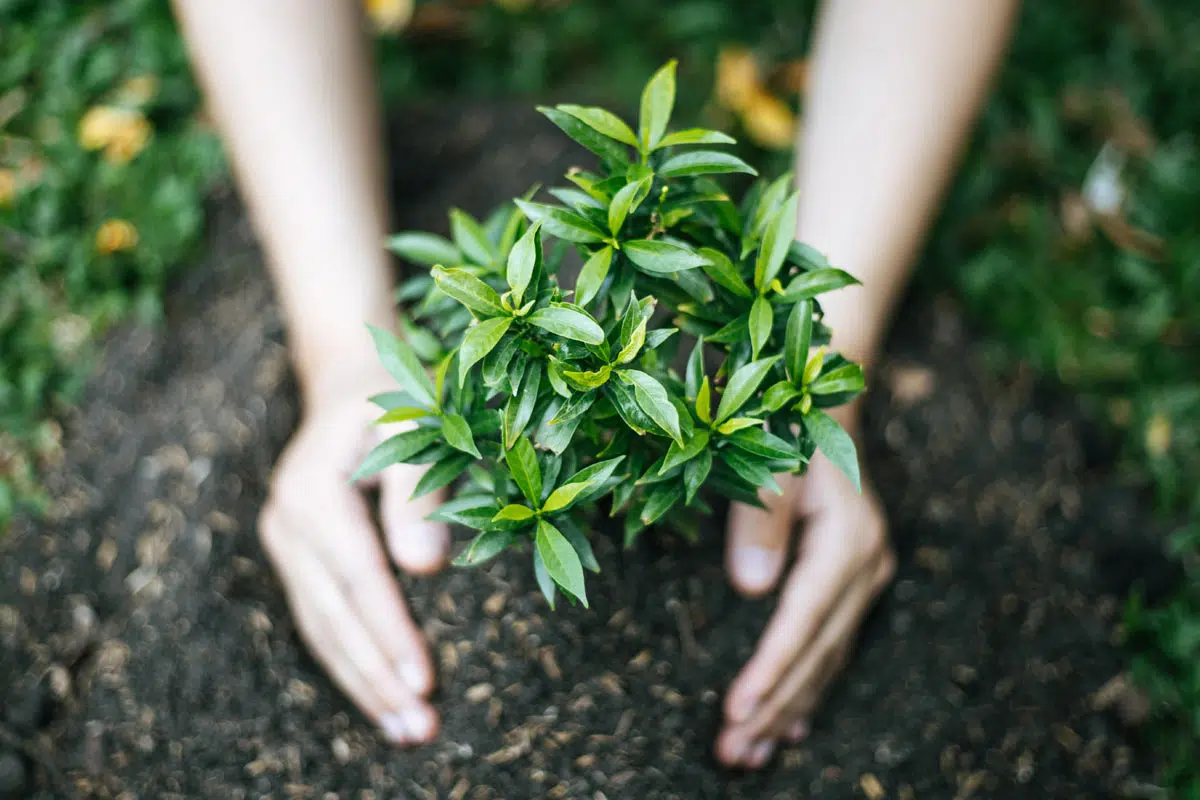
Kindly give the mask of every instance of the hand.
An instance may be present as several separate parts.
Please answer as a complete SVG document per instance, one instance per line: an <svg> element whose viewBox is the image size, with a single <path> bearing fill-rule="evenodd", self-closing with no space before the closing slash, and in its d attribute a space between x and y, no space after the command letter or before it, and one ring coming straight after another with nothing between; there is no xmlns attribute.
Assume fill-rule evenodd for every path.
<svg viewBox="0 0 1200 800"><path fill-rule="evenodd" d="M324 389L307 392L305 418L276 466L269 497L259 519L259 532L266 552L281 577L301 637L341 689L398 746L429 741L437 734L439 718L426 699L434 684L434 670L420 629L413 623L385 555L364 498L348 479L370 448L392 433L370 423L380 412L365 400L373 393L396 388L385 372L374 365L342 371L339 376L323 375ZM423 469L398 464L379 473L380 514L389 553L402 568L421 575L438 570L444 562L449 542L447 527L423 520L440 502L434 494L409 503L408 498Z"/></svg>
<svg viewBox="0 0 1200 800"><path fill-rule="evenodd" d="M716 744L717 758L728 766L759 768L768 761L779 739L798 741L808 734L810 718L824 691L847 661L858 626L881 590L888 584L896 567L881 506L868 485L860 496L846 476L818 453L804 477L779 476L783 495L769 494L767 511L737 503L730 511L727 569L736 588L748 595L764 594L775 585L784 567L794 522L802 519L804 529L799 539L797 563L783 586L780 601L755 652L731 686L725 700L725 722Z"/></svg>

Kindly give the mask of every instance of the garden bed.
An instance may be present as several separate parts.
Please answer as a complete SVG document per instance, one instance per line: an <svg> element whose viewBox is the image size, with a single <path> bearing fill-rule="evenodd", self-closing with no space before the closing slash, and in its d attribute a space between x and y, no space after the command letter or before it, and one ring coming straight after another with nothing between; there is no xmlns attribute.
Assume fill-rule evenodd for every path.
<svg viewBox="0 0 1200 800"><path fill-rule="evenodd" d="M724 688L751 652L773 602L739 600L722 577L722 537L716 527L695 547L646 535L630 553L602 534L595 539L603 573L589 582L592 609L547 610L524 560L499 559L484 570L450 570L432 579L404 580L415 612L439 654L443 733L436 745L396 752L340 697L299 642L281 593L253 534L272 463L295 423L297 410L279 316L244 214L228 193L215 199L205 259L171 288L164 327L121 329L107 343L104 361L67 425L63 460L46 480L55 500L48 520L20 520L0 548L0 797L213 797L470 798L1079 797L1140 796L1150 789L1151 755L1138 741L1139 697L1122 689L1117 632L1124 597L1136 577L1154 590L1172 585L1149 503L1109 471L1115 454L1072 402L1021 373L995 377L951 298L909 297L901 311L869 405L866 447L872 472L890 517L901 562L898 577L867 624L857 656L824 706L808 742L783 751L758 775L724 771L710 756ZM552 182L577 152L539 117L522 109L474 108L407 113L395 152L398 228L441 229L450 203L481 213L540 177Z"/></svg>

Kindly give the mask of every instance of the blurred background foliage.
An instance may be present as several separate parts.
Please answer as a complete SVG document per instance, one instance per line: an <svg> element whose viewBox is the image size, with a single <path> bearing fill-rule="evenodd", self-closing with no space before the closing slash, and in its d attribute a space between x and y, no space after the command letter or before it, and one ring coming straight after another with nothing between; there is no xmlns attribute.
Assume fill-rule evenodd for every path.
<svg viewBox="0 0 1200 800"><path fill-rule="evenodd" d="M953 293L988 337L988 352L999 369L1025 363L1073 388L1124 444L1123 469L1153 491L1166 520L1177 528L1170 544L1188 576L1170 601L1149 609L1133 597L1126 619L1134 673L1156 702L1158 725L1150 729L1164 752L1164 781L1184 796L1200 796L1200 371L1200 17L1193 0L1065 0L1025 4L1013 49L925 255L917 280L928 290ZM184 267L202 232L205 190L224 175L222 160L165 4L151 0L0 0L0 529L17 504L38 504L37 469L60 458L58 415L94 364L95 344L107 326L132 314L153 319L170 272ZM561 97L630 109L646 76L669 56L680 59L680 108L695 121L733 131L786 168L793 127L801 116L813 3L784 0L435 0L364 0L376 37L381 84L387 104L491 98Z"/></svg>

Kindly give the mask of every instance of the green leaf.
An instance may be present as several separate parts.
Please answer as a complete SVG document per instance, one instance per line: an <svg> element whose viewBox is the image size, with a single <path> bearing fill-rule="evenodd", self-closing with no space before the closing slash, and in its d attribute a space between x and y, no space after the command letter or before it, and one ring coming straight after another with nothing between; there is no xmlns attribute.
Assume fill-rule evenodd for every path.
<svg viewBox="0 0 1200 800"><path fill-rule="evenodd" d="M604 333L599 324L581 309L565 304L552 304L551 306L537 310L527 318L530 323L551 333L570 339L594 345L598 345L604 342Z"/></svg>
<svg viewBox="0 0 1200 800"><path fill-rule="evenodd" d="M788 379L794 383L799 381L807 358L813 330L813 303L811 299L805 299L796 303L788 320L785 337L785 368Z"/></svg>
<svg viewBox="0 0 1200 800"><path fill-rule="evenodd" d="M701 267L711 280L739 296L746 298L752 297L753 293L739 273L732 261L722 252L712 248L703 248L698 252L705 260Z"/></svg>
<svg viewBox="0 0 1200 800"><path fill-rule="evenodd" d="M453 562L455 566L477 566L486 562L517 542L520 537L515 531L485 531L474 538Z"/></svg>
<svg viewBox="0 0 1200 800"><path fill-rule="evenodd" d="M385 411L401 408L412 407L417 402L415 398L403 391L394 391L390 392L385 392L374 395L369 398L370 402L376 405Z"/></svg>
<svg viewBox="0 0 1200 800"><path fill-rule="evenodd" d="M648 316L644 316L631 331L627 339L622 330L622 348L616 360L615 364L625 364L634 360L645 343L647 325L649 320Z"/></svg>
<svg viewBox="0 0 1200 800"><path fill-rule="evenodd" d="M825 347L821 346L809 358L805 366L801 376L801 384L806 387L814 381L820 373L824 365L825 355Z"/></svg>
<svg viewBox="0 0 1200 800"><path fill-rule="evenodd" d="M595 556L590 542L584 533L568 519L561 519L560 524L560 530L570 543L578 555L583 568L596 573L600 573L600 566Z"/></svg>
<svg viewBox="0 0 1200 800"><path fill-rule="evenodd" d="M555 108L569 114L603 135L636 148L639 144L637 137L628 125L616 115L603 108L595 107L589 107L567 104L560 104Z"/></svg>
<svg viewBox="0 0 1200 800"><path fill-rule="evenodd" d="M467 331L459 351L459 385L463 383L469 370L492 351L508 331L513 321L511 317L498 317L482 321Z"/></svg>
<svg viewBox="0 0 1200 800"><path fill-rule="evenodd" d="M661 476L671 469L694 458L707 447L710 437L709 431L699 428L688 441L686 445L681 447L677 442L672 442L659 471Z"/></svg>
<svg viewBox="0 0 1200 800"><path fill-rule="evenodd" d="M706 424L711 424L712 420L711 411L711 389L708 377L706 375L702 381L700 390L697 392L695 406L697 417Z"/></svg>
<svg viewBox="0 0 1200 800"><path fill-rule="evenodd" d="M505 506L493 516L492 521L506 520L513 521L522 521L530 519L535 516L535 512L530 508L526 506L518 504L510 504Z"/></svg>
<svg viewBox="0 0 1200 800"><path fill-rule="evenodd" d="M581 269L576 282L575 291L575 302L581 306L587 305L597 294L608 274L614 251L612 246L605 246L592 254Z"/></svg>
<svg viewBox="0 0 1200 800"><path fill-rule="evenodd" d="M721 458L737 475L757 488L765 488L777 494L783 493L766 462L762 459L744 454L735 449L725 449L720 452Z"/></svg>
<svg viewBox="0 0 1200 800"><path fill-rule="evenodd" d="M685 373L685 390L688 397L696 397L705 376L704 353L704 338L699 336L687 361Z"/></svg>
<svg viewBox="0 0 1200 800"><path fill-rule="evenodd" d="M471 430L466 420L461 416L454 414L448 414L442 418L442 431L448 444L460 451L471 454L477 458L483 458L475 444Z"/></svg>
<svg viewBox="0 0 1200 800"><path fill-rule="evenodd" d="M663 516L683 498L684 492L677 482L667 482L659 485L649 496L639 515L640 521L646 525L651 525Z"/></svg>
<svg viewBox="0 0 1200 800"><path fill-rule="evenodd" d="M440 439L442 433L435 427L421 427L391 437L373 448L351 478L352 483L368 477L393 464L405 462Z"/></svg>
<svg viewBox="0 0 1200 800"><path fill-rule="evenodd" d="M435 396L435 389L425 369L410 346L388 331L368 325L379 357L386 371L418 402L432 409L439 408Z"/></svg>
<svg viewBox="0 0 1200 800"><path fill-rule="evenodd" d="M673 146L707 144L736 144L736 140L724 133L717 131L698 128L692 128L668 134L660 140L654 149L660 149Z"/></svg>
<svg viewBox="0 0 1200 800"><path fill-rule="evenodd" d="M743 341L748 327L748 314L742 314L732 320L721 328L707 336L707 341L718 344L731 344Z"/></svg>
<svg viewBox="0 0 1200 800"><path fill-rule="evenodd" d="M534 572L539 588L552 611L556 609L556 600L557 588L536 546L533 551Z"/></svg>
<svg viewBox="0 0 1200 800"><path fill-rule="evenodd" d="M504 425L507 447L511 447L524 432L531 418L537 403L541 376L543 369L541 361L531 361L525 373L522 392L515 396L510 396L504 411Z"/></svg>
<svg viewBox="0 0 1200 800"><path fill-rule="evenodd" d="M518 199L514 201L532 222L541 222L544 232L566 241L584 244L602 242L606 237L603 231L589 220L577 213L568 209Z"/></svg>
<svg viewBox="0 0 1200 800"><path fill-rule="evenodd" d="M520 337L514 336L503 340L484 358L482 372L485 386L494 387L504 381L510 365L519 349Z"/></svg>
<svg viewBox="0 0 1200 800"><path fill-rule="evenodd" d="M792 243L789 254L789 261L796 263L807 271L831 268L831 264L825 255L813 247L803 242L797 240Z"/></svg>
<svg viewBox="0 0 1200 800"><path fill-rule="evenodd" d="M678 329L672 328L660 328L648 332L646 336L645 347L646 350L655 350L674 335L679 333Z"/></svg>
<svg viewBox="0 0 1200 800"><path fill-rule="evenodd" d="M688 247L659 240L639 240L626 241L622 247L626 255L635 265L645 272L656 275L669 275L676 272L704 266L707 262L706 258Z"/></svg>
<svg viewBox="0 0 1200 800"><path fill-rule="evenodd" d="M815 395L822 395L861 391L865 386L865 380L862 368L857 364L849 363L821 375L808 386L809 391Z"/></svg>
<svg viewBox="0 0 1200 800"><path fill-rule="evenodd" d="M813 297L831 291L852 285L859 285L860 281L844 270L833 268L827 268L802 273L789 283L783 294L783 301L794 301Z"/></svg>
<svg viewBox="0 0 1200 800"><path fill-rule="evenodd" d="M794 192L780 209L766 230L761 243L755 267L755 286L761 296L778 274L788 254L791 243L794 239L797 220L799 194Z"/></svg>
<svg viewBox="0 0 1200 800"><path fill-rule="evenodd" d="M629 164L629 153L621 143L601 133L580 119L562 110L545 107L539 107L536 109L551 121L572 139L599 156L607 162L623 166Z"/></svg>
<svg viewBox="0 0 1200 800"><path fill-rule="evenodd" d="M749 229L747 237L751 242L757 242L762 236L772 220L776 211L783 203L791 186L794 176L790 173L785 173L769 184L766 189L759 197L754 207L753 213L749 221Z"/></svg>
<svg viewBox="0 0 1200 800"><path fill-rule="evenodd" d="M390 410L375 420L375 424L391 424L409 421L434 416L433 412L428 409L413 407L399 407Z"/></svg>
<svg viewBox="0 0 1200 800"><path fill-rule="evenodd" d="M575 500L577 496L590 486L588 482L566 483L553 491L547 499L542 508L543 512L550 513L562 510Z"/></svg>
<svg viewBox="0 0 1200 800"><path fill-rule="evenodd" d="M763 409L769 413L776 412L793 399L800 396L801 391L794 386L790 382L785 380L777 383L768 388L764 394L762 403Z"/></svg>
<svg viewBox="0 0 1200 800"><path fill-rule="evenodd" d="M563 374L566 379L576 384L580 387L587 390L598 388L607 383L610 377L612 368L606 365L595 371L586 371L564 370Z"/></svg>
<svg viewBox="0 0 1200 800"><path fill-rule="evenodd" d="M837 421L819 409L812 409L804 417L804 427L820 451L839 469L850 478L856 490L861 494L861 481L856 450L853 440Z"/></svg>
<svg viewBox="0 0 1200 800"><path fill-rule="evenodd" d="M448 485L465 472L466 468L472 461L472 456L462 453L447 457L434 463L419 479L409 500L415 500Z"/></svg>
<svg viewBox="0 0 1200 800"><path fill-rule="evenodd" d="M751 427L731 433L725 439L738 447L755 455L774 460L797 459L800 455L799 447L758 427Z"/></svg>
<svg viewBox="0 0 1200 800"><path fill-rule="evenodd" d="M534 223L516 243L510 252L507 261L506 279L512 291L512 301L514 308L522 305L524 294L534 273L540 265L542 257L542 249L540 232L541 221Z"/></svg>
<svg viewBox="0 0 1200 800"><path fill-rule="evenodd" d="M744 429L758 426L759 428L763 423L763 419L752 417L733 417L717 426L717 432L728 435Z"/></svg>
<svg viewBox="0 0 1200 800"><path fill-rule="evenodd" d="M422 232L404 232L387 238L385 245L387 249L408 261L426 266L443 265L453 265L461 263L463 258L460 252L451 242L440 236Z"/></svg>
<svg viewBox="0 0 1200 800"><path fill-rule="evenodd" d="M657 171L662 178L675 178L711 174L742 173L757 175L757 171L741 159L731 154L718 151L696 151L678 154L664 161Z"/></svg>
<svg viewBox="0 0 1200 800"><path fill-rule="evenodd" d="M435 267L431 273L442 291L460 302L474 313L485 318L500 316L508 316L508 312L502 306L499 294L489 285L465 270L456 268L444 269Z"/></svg>
<svg viewBox="0 0 1200 800"><path fill-rule="evenodd" d="M678 413L671 401L666 389L656 379L644 372L636 370L624 370L619 373L633 382L634 394L638 405L657 425L668 433L674 441L682 443Z"/></svg>
<svg viewBox="0 0 1200 800"><path fill-rule="evenodd" d="M536 549L549 575L563 591L577 598L584 606L588 608L582 565L576 550L557 528L544 520L539 520L535 541Z"/></svg>
<svg viewBox="0 0 1200 800"><path fill-rule="evenodd" d="M610 478L617 468L624 460L625 456L619 456L594 463L578 471L568 479L565 483L584 483L594 486L598 486Z"/></svg>
<svg viewBox="0 0 1200 800"><path fill-rule="evenodd" d="M672 60L658 70L645 86L641 99L639 122L639 138L643 152L650 152L658 145L664 134L674 107L676 61Z"/></svg>
<svg viewBox="0 0 1200 800"><path fill-rule="evenodd" d="M740 409L753 395L774 364L778 359L778 355L767 358L753 361L738 369L730 378L722 395L715 420L718 423L725 421Z"/></svg>
<svg viewBox="0 0 1200 800"><path fill-rule="evenodd" d="M566 382L563 376L563 370L561 362L551 356L546 363L546 372L552 388L556 394L565 399L569 399L573 396L571 389Z"/></svg>
<svg viewBox="0 0 1200 800"><path fill-rule="evenodd" d="M497 509L497 504L494 498L488 495L460 495L440 506L425 519L461 525L476 529L488 528Z"/></svg>
<svg viewBox="0 0 1200 800"><path fill-rule="evenodd" d="M528 438L520 437L505 453L506 462L517 486L531 503L536 506L540 504L542 489L542 477L533 445Z"/></svg>
<svg viewBox="0 0 1200 800"><path fill-rule="evenodd" d="M493 266L498 258L495 248L484 230L476 220L468 214L458 209L451 209L450 216L452 238L467 260L474 264L481 266Z"/></svg>
<svg viewBox="0 0 1200 800"><path fill-rule="evenodd" d="M774 317L771 302L762 296L758 296L755 300L751 308L748 325L751 339L752 353L751 358L756 359L770 337L772 330Z"/></svg>
<svg viewBox="0 0 1200 800"><path fill-rule="evenodd" d="M684 469L685 502L690 504L707 478L712 466L712 451L705 449L685 464Z"/></svg>
<svg viewBox="0 0 1200 800"><path fill-rule="evenodd" d="M646 176L639 180L629 183L617 192L608 208L608 226L614 237L618 234L627 216L635 210L646 197L650 189L652 181L652 176Z"/></svg>

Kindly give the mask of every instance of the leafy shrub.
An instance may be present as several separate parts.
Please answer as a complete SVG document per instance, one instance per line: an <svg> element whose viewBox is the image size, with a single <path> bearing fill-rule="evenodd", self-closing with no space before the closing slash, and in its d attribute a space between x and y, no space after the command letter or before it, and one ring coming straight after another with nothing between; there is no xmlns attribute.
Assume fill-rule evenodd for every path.
<svg viewBox="0 0 1200 800"><path fill-rule="evenodd" d="M427 330L405 321L406 340L372 328L380 358L404 390L372 398L385 410L379 421L411 425L373 450L357 473L361 478L395 463L430 464L413 497L442 488L466 472L470 488L433 515L480 531L456 562L476 565L523 541L533 540L533 564L539 585L553 608L557 590L587 605L583 569L600 569L579 518L583 510L608 497L613 515L624 513L627 545L647 526L663 520L684 533L695 532L698 515L711 512L700 490L706 487L731 500L760 505L759 489L780 490L773 473L802 473L818 448L858 484L854 442L824 409L848 401L864 388L862 368L826 350L829 337L816 295L856 282L811 248L794 241L797 201L788 175L753 186L737 206L711 176L732 173L757 174L746 162L714 146L734 144L726 134L699 128L666 133L675 97L675 62L660 69L644 87L637 133L617 116L600 108L562 105L539 111L601 160L598 172L575 169L566 176L572 185L548 191L560 204L533 202L536 188L481 224L460 210L451 212L452 242L423 232L401 233L389 242L394 252L433 269L408 281L399 291ZM584 262L571 290L563 289L559 274L571 244ZM697 337L680 375L672 368L683 332ZM709 376L708 355L720 356L720 366ZM559 241L546 255L546 238Z"/></svg>

